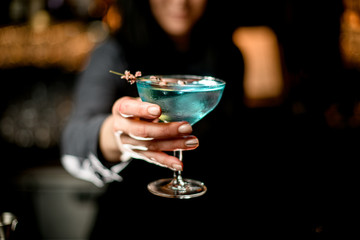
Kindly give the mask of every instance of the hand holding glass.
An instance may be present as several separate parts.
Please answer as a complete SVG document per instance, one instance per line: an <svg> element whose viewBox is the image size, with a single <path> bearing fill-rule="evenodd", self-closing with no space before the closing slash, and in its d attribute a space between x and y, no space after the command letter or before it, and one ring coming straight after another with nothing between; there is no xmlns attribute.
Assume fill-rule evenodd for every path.
<svg viewBox="0 0 360 240"><path fill-rule="evenodd" d="M160 106L162 110L160 120L164 122L182 121L186 121L190 124L193 125L214 109L220 100L225 86L225 81L211 77L207 77L187 75L166 75L168 76L144 77L136 81L139 94L142 101L154 103ZM202 182L190 179L183 179L181 175L181 171L174 171L174 177L170 178L162 179L152 182L148 186L148 190L153 194L164 197L186 199L201 196L206 192L207 188ZM182 150L175 150L174 155L182 162Z"/></svg>

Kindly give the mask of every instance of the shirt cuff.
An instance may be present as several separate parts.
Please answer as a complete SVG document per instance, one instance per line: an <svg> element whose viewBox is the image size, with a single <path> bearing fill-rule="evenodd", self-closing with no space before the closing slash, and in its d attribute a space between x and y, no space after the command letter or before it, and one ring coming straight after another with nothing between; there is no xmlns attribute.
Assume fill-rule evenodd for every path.
<svg viewBox="0 0 360 240"><path fill-rule="evenodd" d="M94 154L90 153L88 157L84 159L76 156L70 155L64 155L61 160L62 164L67 171L72 175L80 179L88 181L99 187L103 187L107 183L115 181L122 182L122 178L119 174L129 163L130 161L125 162L121 162L109 168L105 167L101 162Z"/></svg>

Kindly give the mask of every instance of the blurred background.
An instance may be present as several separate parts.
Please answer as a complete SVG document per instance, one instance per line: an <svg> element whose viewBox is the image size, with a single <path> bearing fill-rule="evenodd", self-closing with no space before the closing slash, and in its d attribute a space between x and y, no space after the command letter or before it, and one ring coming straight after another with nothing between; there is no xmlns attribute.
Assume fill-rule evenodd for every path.
<svg viewBox="0 0 360 240"><path fill-rule="evenodd" d="M116 31L121 26L121 19L112 0L6 0L0 2L0 78L2 82L0 108L0 147L2 153L0 159L0 179L1 183L0 212L12 212L18 217L17 238L22 239L32 236L36 239L86 239L96 212L95 197L105 189L97 189L92 184L77 180L66 173L60 165L59 142L62 129L72 108L72 92L77 74L84 68L92 49L105 40L112 31Z"/></svg>
<svg viewBox="0 0 360 240"><path fill-rule="evenodd" d="M72 107L72 92L77 74L84 69L92 50L121 27L121 16L116 6L116 0L2 0L0 4L0 78L1 82L0 107L0 182L0 212L13 212L19 219L19 236L31 236L38 239L85 239L90 231L96 211L95 199L105 190L96 188L92 184L77 180L70 176L62 169L59 159L59 137ZM223 7L227 23L234 31L233 42L243 52L245 64L244 86L246 91L244 101L255 124L264 125L264 121L281 121L298 140L293 143L293 149L316 148L320 142L326 145L310 157L324 159L312 171L326 172L325 176L334 175L338 177L317 182L319 188L340 189L338 179L346 176L351 178L340 181L346 185L355 181L357 177L346 171L353 165L359 138L360 116L359 72L360 66L360 0L314 1L306 0L300 1L279 0L275 1L233 1ZM324 231L323 221L314 221L312 229L316 233ZM300 152L289 152L289 157L306 158L311 156Z"/></svg>

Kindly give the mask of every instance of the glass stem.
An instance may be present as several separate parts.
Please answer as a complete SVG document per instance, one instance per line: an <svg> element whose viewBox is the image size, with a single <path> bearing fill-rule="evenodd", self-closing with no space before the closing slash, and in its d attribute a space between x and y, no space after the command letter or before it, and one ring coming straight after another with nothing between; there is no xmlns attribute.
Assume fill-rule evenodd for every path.
<svg viewBox="0 0 360 240"><path fill-rule="evenodd" d="M183 180L181 173L181 171L174 171L174 175L172 183L174 187L185 187L185 182ZM182 161L183 155L182 150L175 150L174 152L174 156L178 158L181 162Z"/></svg>

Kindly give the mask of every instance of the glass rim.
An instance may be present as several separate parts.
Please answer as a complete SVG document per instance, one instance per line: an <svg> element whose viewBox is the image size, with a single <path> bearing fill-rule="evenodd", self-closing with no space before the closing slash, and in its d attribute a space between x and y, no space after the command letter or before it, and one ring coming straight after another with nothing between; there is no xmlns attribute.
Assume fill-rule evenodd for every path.
<svg viewBox="0 0 360 240"><path fill-rule="evenodd" d="M150 77L154 77L153 76L164 79L168 79L185 80L191 80L195 81L208 80L215 81L217 85L209 85L187 84L183 85L175 84L171 86L175 85L179 87L202 87L206 86L211 87L211 86L216 87L221 87L226 85L226 83L224 80L210 76L193 75L189 74L166 74L164 75L147 75L143 76L139 79L135 80L137 84L149 84ZM157 85L161 86L161 84L155 81L151 81L150 84L153 85Z"/></svg>

